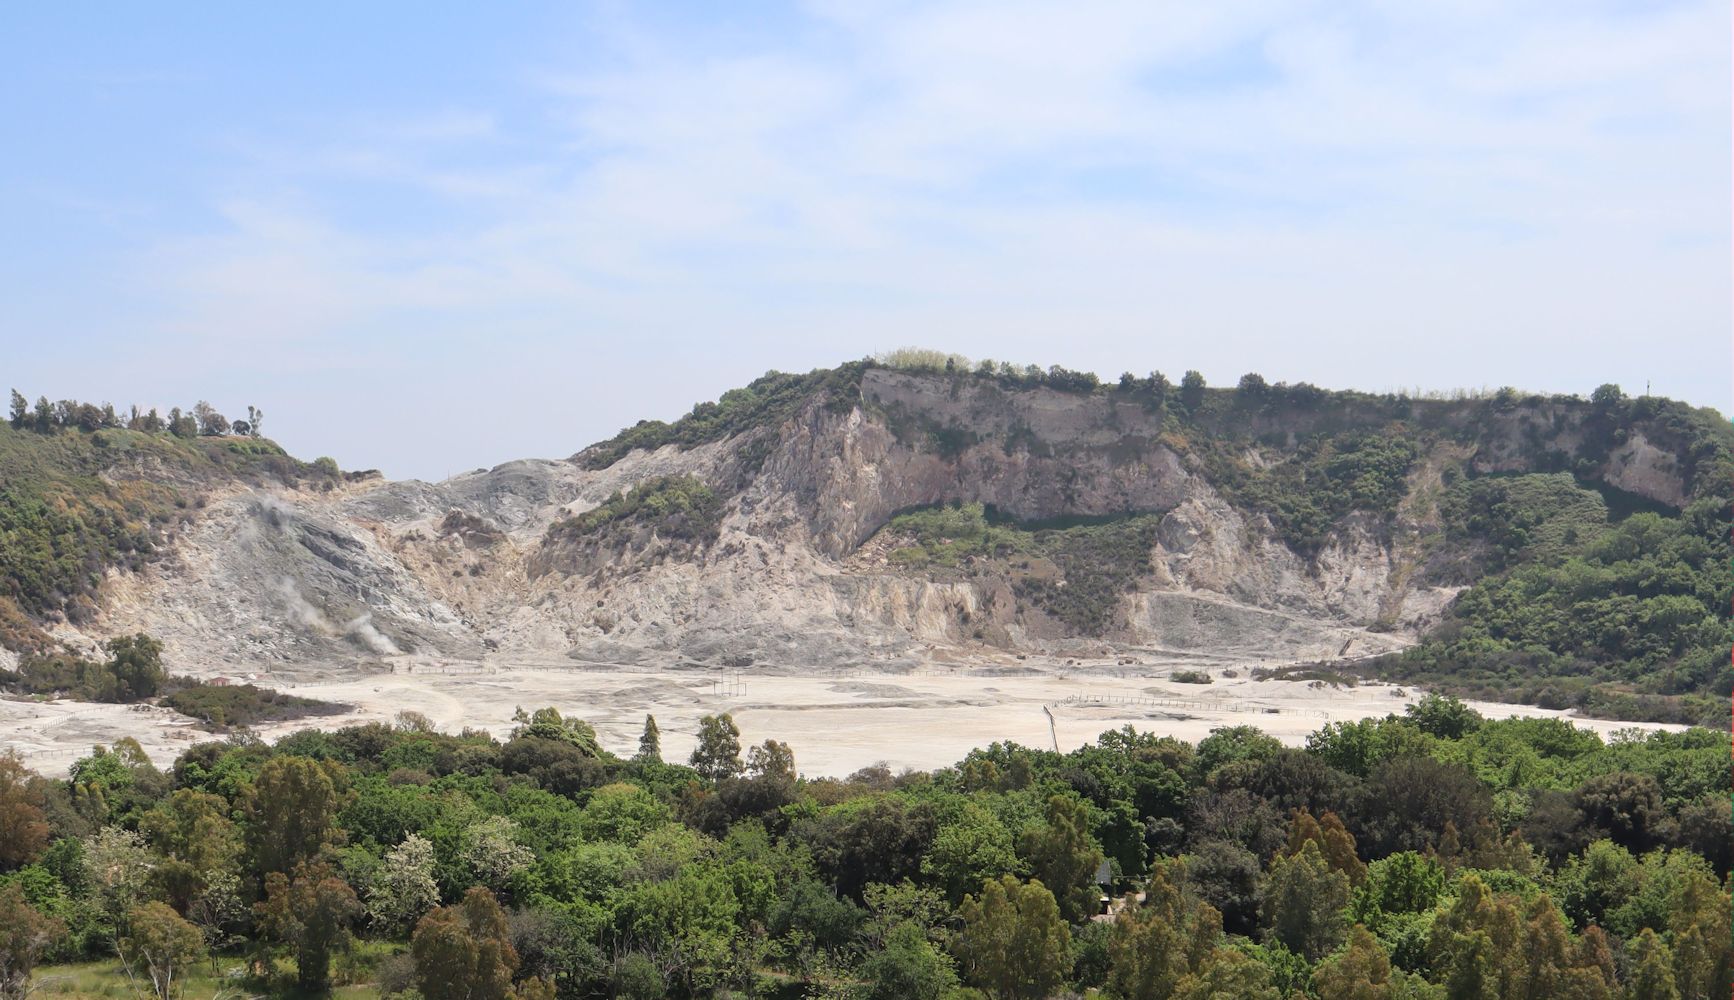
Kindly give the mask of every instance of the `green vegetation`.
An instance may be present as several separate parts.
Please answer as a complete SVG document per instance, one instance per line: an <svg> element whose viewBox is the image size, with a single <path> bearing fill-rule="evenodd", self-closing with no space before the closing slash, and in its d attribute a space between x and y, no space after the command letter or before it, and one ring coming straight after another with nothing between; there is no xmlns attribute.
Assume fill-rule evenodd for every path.
<svg viewBox="0 0 1734 1000"><path fill-rule="evenodd" d="M203 503L200 484L331 482L337 475L294 460L268 440L247 436L178 436L165 430L140 430L109 426L99 419L90 430L75 416L69 427L52 420L41 429L0 424L0 647L44 651L51 645L36 623L59 618L81 624L95 614L97 589L109 569L136 569L156 556L165 539Z"/></svg>
<svg viewBox="0 0 1734 1000"><path fill-rule="evenodd" d="M586 448L578 457L584 468L594 470L607 468L635 449L654 450L670 443L689 448L788 420L814 399L824 400L828 406L847 408L858 398L860 376L867 364L854 362L831 369L818 369L804 375L770 372L742 388L728 391L716 401L696 404L689 413L673 423L645 420L609 439Z"/></svg>
<svg viewBox="0 0 1734 1000"><path fill-rule="evenodd" d="M1055 385L1136 400L1161 418L1163 442L1180 453L1240 510L1266 517L1274 535L1303 556L1315 555L1352 520L1378 538L1394 540L1405 503L1422 523L1419 563L1399 570L1415 582L1468 587L1442 624L1414 650L1367 665L1367 672L1442 685L1460 693L1637 720L1725 724L1734 684L1729 542L1734 504L1734 431L1715 413L1652 397L1628 398L1614 385L1601 386L1590 398L1526 396L1508 388L1490 396L1418 397L1329 391L1246 376L1232 390L1212 389L1193 371L1175 388L1159 371L1142 378L1127 373L1111 388L990 361L971 369L962 359L907 350L878 359L883 365L961 380L989 380L1008 388ZM1032 603L1061 601L1053 581L1089 573L1087 556L1053 573L1051 552L1026 528L979 517L967 504L896 518L886 530L914 540L892 556L899 565L926 570L1001 559ZM1598 478L1614 453L1641 435L1686 489L1680 508L1640 499ZM1059 616L1086 635L1105 630L1123 583L1145 570L1124 553L1108 550L1100 576L1109 586L1086 586L1089 599ZM891 408L884 416L902 440L944 455L979 443L972 433ZM1482 476L1463 457L1494 448L1527 471ZM1426 462L1443 471L1446 488L1411 496L1410 477ZM1036 443L1009 441L1004 446L1038 453Z"/></svg>
<svg viewBox="0 0 1734 1000"><path fill-rule="evenodd" d="M183 714L201 720L214 729L244 729L258 725L343 712L347 706L302 697L249 684L218 685L194 682L177 686L162 699L162 704Z"/></svg>
<svg viewBox="0 0 1734 1000"><path fill-rule="evenodd" d="M1065 526L1022 525L999 518L980 503L942 506L907 512L892 519L885 532L909 543L893 550L890 557L894 564L911 569L954 569L989 559L1013 578L1019 596L1083 634L1100 635L1116 626L1120 596L1132 589L1139 578L1151 571L1150 557L1159 517L1138 516Z"/></svg>
<svg viewBox="0 0 1734 1000"><path fill-rule="evenodd" d="M1290 547L1306 554L1316 554L1345 515L1357 513L1388 521L1407 492L1407 476L1420 451L1420 444L1395 432L1380 434L1354 433L1332 437L1310 436L1291 452L1284 452L1279 460L1255 466L1233 456L1230 449L1218 447L1206 450L1211 482L1242 507L1267 515L1275 531Z"/></svg>
<svg viewBox="0 0 1734 1000"><path fill-rule="evenodd" d="M83 700L116 703L131 703L155 697L169 679L160 661L161 645L145 634L111 640L104 646L110 657L105 661L93 661L65 653L51 655L25 654L16 672L0 671L0 688L33 695L65 695Z"/></svg>
<svg viewBox="0 0 1734 1000"><path fill-rule="evenodd" d="M169 675L161 661L161 644L144 634L119 637L104 644L109 658L98 662L64 652L49 654L25 653L16 671L0 671L0 690L32 696L67 697L89 701L130 704L154 700L219 730L340 712L345 706L295 696L250 685L215 684Z"/></svg>
<svg viewBox="0 0 1734 1000"><path fill-rule="evenodd" d="M642 530L653 530L660 538L698 544L707 544L716 538L724 512L722 499L700 480L690 476L656 478L639 483L623 494L617 492L602 504L577 516L556 523L548 529L546 542L589 540L607 546L626 540Z"/></svg>
<svg viewBox="0 0 1734 1000"><path fill-rule="evenodd" d="M1397 716L1329 725L1296 750L1247 727L1219 730L1195 746L1125 728L1067 755L998 743L932 774L866 769L843 780L796 777L794 750L772 739L746 747L732 718L705 718L693 768L605 752L587 725L549 708L525 715L505 742L483 733L439 734L418 720L298 733L270 745L245 737L192 746L164 772L127 742L78 761L66 781L32 775L17 757L0 757L0 983L70 997L200 996L232 990L267 997L415 995L453 1000L735 996L873 998L1348 998L1727 997L1734 972L1729 876L1734 854L1729 735L1705 730L1604 739L1556 720L1487 721L1451 698L1431 696ZM1107 920L1093 921L1104 859L1117 902Z"/></svg>
<svg viewBox="0 0 1734 1000"><path fill-rule="evenodd" d="M1525 561L1547 563L1559 560L1607 526L1609 507L1601 495L1580 485L1567 473L1483 477L1459 481L1440 500L1440 513L1445 525L1445 540L1465 552L1462 582L1471 582L1485 572L1496 572Z"/></svg>
<svg viewBox="0 0 1734 1000"><path fill-rule="evenodd" d="M1459 597L1445 622L1420 646L1378 662L1371 668L1388 676L1421 679L1459 691L1495 697L1515 697L1550 708L1576 707L1606 717L1724 724L1730 680L1728 651L1734 635L1728 616L1730 591L1727 531L1718 524L1715 536L1697 533L1689 521L1641 512L1613 525L1584 526L1571 544L1560 530L1559 553L1542 562L1519 564L1472 586Z"/></svg>

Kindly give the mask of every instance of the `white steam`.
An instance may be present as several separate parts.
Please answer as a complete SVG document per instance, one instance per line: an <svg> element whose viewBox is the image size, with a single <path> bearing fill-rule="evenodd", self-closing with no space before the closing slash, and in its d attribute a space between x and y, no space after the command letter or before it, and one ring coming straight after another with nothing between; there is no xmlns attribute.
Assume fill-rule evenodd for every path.
<svg viewBox="0 0 1734 1000"><path fill-rule="evenodd" d="M276 580L275 589L284 602L293 621L327 636L340 636L357 641L371 651L381 655L397 655L402 652L390 639L372 624L371 613L364 613L340 626L335 626L322 612L303 597L294 581L285 575Z"/></svg>

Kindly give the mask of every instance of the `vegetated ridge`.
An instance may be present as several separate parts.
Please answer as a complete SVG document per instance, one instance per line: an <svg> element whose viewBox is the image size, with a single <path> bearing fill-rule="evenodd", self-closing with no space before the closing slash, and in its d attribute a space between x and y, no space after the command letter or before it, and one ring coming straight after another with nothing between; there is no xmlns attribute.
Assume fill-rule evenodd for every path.
<svg viewBox="0 0 1734 1000"><path fill-rule="evenodd" d="M1734 434L1714 412L1604 386L1587 398L1500 392L1444 398L1329 391L1246 376L1232 389L1150 373L1100 385L1092 374L898 352L803 375L772 373L671 423L642 422L563 461L518 461L433 484L338 475L333 465L296 463L261 438L16 423L0 430L0 623L11 655L142 631L161 638L177 670L218 672L237 662L286 671L412 658L728 663L807 669L860 663L898 670L940 650L955 656L1162 654L1224 663L1315 659L1455 690L1617 717L1699 722L1725 717L1729 681L1729 516Z"/></svg>

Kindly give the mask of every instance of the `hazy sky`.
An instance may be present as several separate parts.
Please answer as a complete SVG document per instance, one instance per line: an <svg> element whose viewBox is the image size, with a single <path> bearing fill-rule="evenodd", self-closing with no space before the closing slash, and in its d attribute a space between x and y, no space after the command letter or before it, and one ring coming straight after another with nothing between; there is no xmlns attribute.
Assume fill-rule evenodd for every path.
<svg viewBox="0 0 1734 1000"><path fill-rule="evenodd" d="M206 397L233 416L253 402L269 413L267 431L297 454L429 479L522 456L564 456L642 417L670 418L769 369L804 370L907 344L1101 372L1200 369L1215 384L1254 370L1276 379L1371 389L1497 385L1584 392L1607 380L1726 409L1730 385L1730 22L1727 2L1214 2L993 3L409 4L11 4L0 21L0 390L166 406Z"/></svg>

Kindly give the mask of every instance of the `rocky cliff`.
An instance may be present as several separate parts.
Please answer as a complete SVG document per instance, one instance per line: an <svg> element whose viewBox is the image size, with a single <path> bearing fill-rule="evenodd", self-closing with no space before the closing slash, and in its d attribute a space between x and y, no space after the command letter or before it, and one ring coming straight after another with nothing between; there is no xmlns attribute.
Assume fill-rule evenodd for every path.
<svg viewBox="0 0 1734 1000"><path fill-rule="evenodd" d="M1681 508L1694 492L1695 459L1655 421L1608 431L1589 402L1557 399L1416 400L1276 387L1207 392L1187 403L1169 386L1057 387L1000 378L853 365L814 383L780 383L774 405L728 397L679 424L640 427L564 461L518 461L438 482L217 483L157 559L109 571L91 620L47 622L53 635L74 645L141 629L162 638L178 670L207 673L357 668L366 664L457 660L746 663L804 668L953 657L1136 650L1275 661L1363 654L1400 648L1429 628L1476 571L1479 538L1451 526L1440 502L1464 477L1568 471L1581 487L1661 509ZM978 551L932 535L907 514L962 504L1001 540Z"/></svg>

